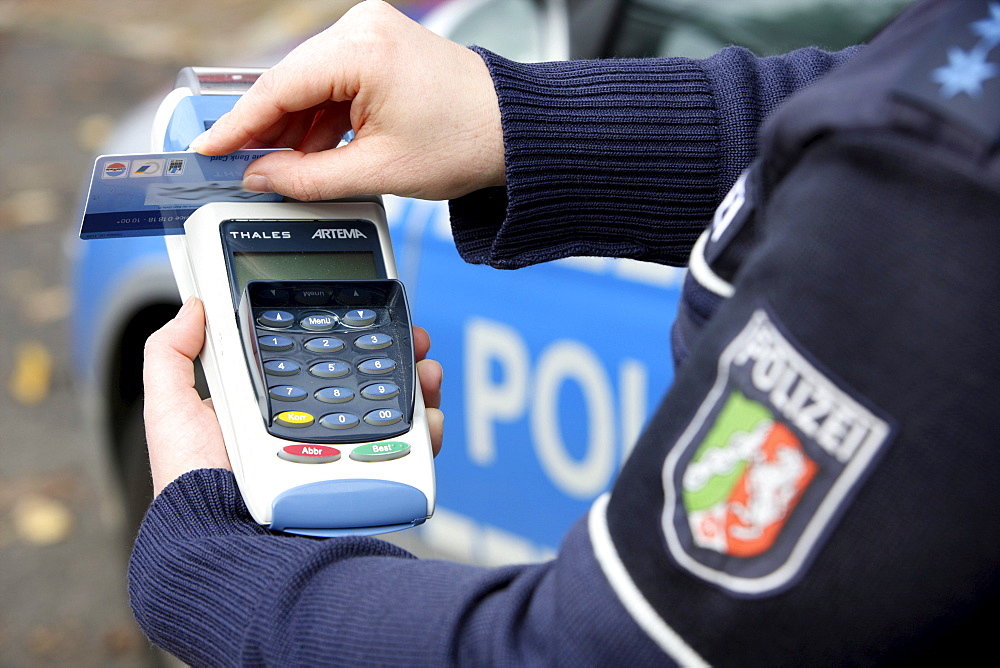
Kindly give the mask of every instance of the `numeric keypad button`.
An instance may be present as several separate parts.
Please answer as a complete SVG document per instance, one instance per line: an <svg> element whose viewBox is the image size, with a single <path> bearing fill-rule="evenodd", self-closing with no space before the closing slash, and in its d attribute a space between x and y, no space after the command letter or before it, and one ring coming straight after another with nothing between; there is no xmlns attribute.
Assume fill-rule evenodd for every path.
<svg viewBox="0 0 1000 668"><path fill-rule="evenodd" d="M332 404L349 402L355 398L355 392L348 388L340 387L328 387L318 390L314 395L316 399L323 402Z"/></svg>
<svg viewBox="0 0 1000 668"><path fill-rule="evenodd" d="M271 360L263 363L265 373L275 376L290 376L299 373L300 367L296 362L289 360Z"/></svg>
<svg viewBox="0 0 1000 668"><path fill-rule="evenodd" d="M386 426L394 424L402 420L402 415L401 411L395 409L388 408L384 409L380 409L367 413L364 417L365 422L373 426Z"/></svg>
<svg viewBox="0 0 1000 668"><path fill-rule="evenodd" d="M368 385L361 390L361 395L366 398L376 400L390 399L398 395L400 390L398 386L392 383L387 382Z"/></svg>
<svg viewBox="0 0 1000 668"><path fill-rule="evenodd" d="M373 333L371 334L366 334L355 339L354 344L356 347L364 350L377 350L389 347L393 342L392 337L383 333Z"/></svg>
<svg viewBox="0 0 1000 668"><path fill-rule="evenodd" d="M349 365L343 362L335 361L329 362L320 362L310 367L309 372L311 375L322 378L337 378L345 376L349 374L351 369Z"/></svg>
<svg viewBox="0 0 1000 668"><path fill-rule="evenodd" d="M294 342L290 339L286 337L277 335L267 335L258 337L258 343L261 350L268 352L279 352L291 350L294 346Z"/></svg>
<svg viewBox="0 0 1000 668"><path fill-rule="evenodd" d="M327 352L338 352L344 349L345 344L342 340L335 338L320 338L312 338L305 342L304 346L307 350L318 353Z"/></svg>
<svg viewBox="0 0 1000 668"><path fill-rule="evenodd" d="M339 430L350 429L356 427L360 422L359 418L355 415L348 413L332 413L323 416L319 421L320 425L330 429Z"/></svg>
<svg viewBox="0 0 1000 668"><path fill-rule="evenodd" d="M284 385L270 388L269 395L274 399L279 401L294 402L304 400L308 395L306 390L296 386Z"/></svg>
<svg viewBox="0 0 1000 668"><path fill-rule="evenodd" d="M396 366L395 362L391 359L387 358L377 358L363 361L358 366L359 371L365 374L372 375L378 375L390 373L395 370Z"/></svg>

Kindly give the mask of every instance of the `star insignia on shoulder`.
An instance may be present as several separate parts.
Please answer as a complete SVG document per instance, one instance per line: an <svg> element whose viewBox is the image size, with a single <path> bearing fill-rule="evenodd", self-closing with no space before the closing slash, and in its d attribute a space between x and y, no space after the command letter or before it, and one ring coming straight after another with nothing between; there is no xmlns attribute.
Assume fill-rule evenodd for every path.
<svg viewBox="0 0 1000 668"><path fill-rule="evenodd" d="M953 47L948 50L948 64L932 71L932 80L941 85L940 95L947 100L961 93L965 93L974 99L982 94L984 82L997 76L1000 70L996 64L987 61L985 52L977 50L967 52L957 47Z"/></svg>
<svg viewBox="0 0 1000 668"><path fill-rule="evenodd" d="M986 43L987 49L1000 43L1000 3L990 2L989 9L990 13L988 17L972 23L970 27L973 33L979 36Z"/></svg>

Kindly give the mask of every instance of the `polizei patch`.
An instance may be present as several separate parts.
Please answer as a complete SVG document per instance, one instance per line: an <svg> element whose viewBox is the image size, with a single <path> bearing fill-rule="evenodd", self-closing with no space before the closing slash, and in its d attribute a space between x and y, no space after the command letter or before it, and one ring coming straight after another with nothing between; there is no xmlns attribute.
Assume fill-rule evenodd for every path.
<svg viewBox="0 0 1000 668"><path fill-rule="evenodd" d="M773 593L789 585L804 569L892 433L890 422L826 375L797 350L763 308L758 310L720 356L717 380L663 467L665 502L662 525L670 553L678 564L693 574L733 592L746 595Z"/></svg>

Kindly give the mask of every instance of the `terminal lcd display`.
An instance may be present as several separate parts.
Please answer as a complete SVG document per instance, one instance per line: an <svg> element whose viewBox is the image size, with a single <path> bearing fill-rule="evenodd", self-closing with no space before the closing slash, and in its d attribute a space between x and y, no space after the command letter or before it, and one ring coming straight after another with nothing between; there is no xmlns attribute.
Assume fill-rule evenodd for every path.
<svg viewBox="0 0 1000 668"><path fill-rule="evenodd" d="M260 280L338 280L371 279L380 278L373 252L234 252L232 258L240 293L249 281Z"/></svg>

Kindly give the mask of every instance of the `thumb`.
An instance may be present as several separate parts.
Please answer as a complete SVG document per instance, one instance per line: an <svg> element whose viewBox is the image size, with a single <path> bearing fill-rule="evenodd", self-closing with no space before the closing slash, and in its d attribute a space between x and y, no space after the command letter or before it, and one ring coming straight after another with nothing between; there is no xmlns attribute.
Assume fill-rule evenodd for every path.
<svg viewBox="0 0 1000 668"><path fill-rule="evenodd" d="M145 386L144 418L154 494L158 495L166 485L186 472L201 468L231 468L218 421L210 403L203 403L196 390L193 361L203 344L205 323L203 304L192 297L177 315L147 340L145 352L144 380Z"/></svg>
<svg viewBox="0 0 1000 668"><path fill-rule="evenodd" d="M390 188L386 178L386 163L378 149L377 143L358 138L345 146L314 153L306 153L298 151L279 151L263 157L250 164L244 174L243 189L254 192L274 192L300 201L310 201L339 198L371 193L386 194L397 190L400 183Z"/></svg>
<svg viewBox="0 0 1000 668"><path fill-rule="evenodd" d="M187 301L174 318L147 339L144 351L144 379L147 397L162 394L168 396L178 389L194 387L193 361L199 353L204 342L205 315L201 301L193 297Z"/></svg>

